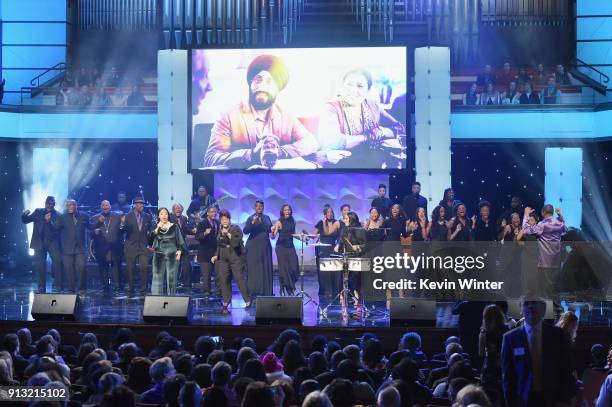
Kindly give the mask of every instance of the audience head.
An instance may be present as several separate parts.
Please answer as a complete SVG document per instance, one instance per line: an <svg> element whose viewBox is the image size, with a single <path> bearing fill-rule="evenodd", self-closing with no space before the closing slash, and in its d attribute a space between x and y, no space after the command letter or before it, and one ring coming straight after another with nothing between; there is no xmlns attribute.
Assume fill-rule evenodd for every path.
<svg viewBox="0 0 612 407"><path fill-rule="evenodd" d="M571 311L566 311L568 312L563 313L557 323L557 327L561 328L565 333L567 338L572 342L574 342L576 338L579 322L578 318L575 313Z"/></svg>
<svg viewBox="0 0 612 407"><path fill-rule="evenodd" d="M419 367L417 363L413 360L408 357L401 360L393 369L392 374L392 378L401 380L407 383L413 383L417 381L419 374Z"/></svg>
<svg viewBox="0 0 612 407"><path fill-rule="evenodd" d="M202 400L202 407L229 407L229 401L224 391L219 388L213 387L207 390L203 395Z"/></svg>
<svg viewBox="0 0 612 407"><path fill-rule="evenodd" d="M362 353L361 357L364 367L373 368L380 363L384 355L384 350L381 342L377 339L372 339L365 342L362 348Z"/></svg>
<svg viewBox="0 0 612 407"><path fill-rule="evenodd" d="M145 389L149 387L151 381L151 377L149 375L149 371L152 366L152 362L148 358L140 357L134 357L131 361L128 367L128 382L131 388L135 390L140 389Z"/></svg>
<svg viewBox="0 0 612 407"><path fill-rule="evenodd" d="M347 359L347 357L346 353L342 350L339 350L335 351L331 358L330 366L332 370L336 370L338 366L341 361Z"/></svg>
<svg viewBox="0 0 612 407"><path fill-rule="evenodd" d="M327 342L324 353L327 360L331 361L333 354L337 351L341 349L341 347L338 342L332 340L328 342Z"/></svg>
<svg viewBox="0 0 612 407"><path fill-rule="evenodd" d="M449 402L453 403L456 399L458 392L463 388L472 383L468 379L461 377L456 377L449 381L447 393L448 393Z"/></svg>
<svg viewBox="0 0 612 407"><path fill-rule="evenodd" d="M500 333L503 329L505 325L505 317L500 307L494 304L492 304L485 307L483 311L483 318L482 325L488 334L496 333Z"/></svg>
<svg viewBox="0 0 612 407"><path fill-rule="evenodd" d="M353 383L348 380L340 378L334 378L332 382L325 387L323 391L329 398L332 403L333 407L352 407L355 403L355 398L353 386Z"/></svg>
<svg viewBox="0 0 612 407"><path fill-rule="evenodd" d="M348 359L353 360L355 364L359 365L360 363L361 350L358 345L352 344L351 344L346 346L343 350L347 356Z"/></svg>
<svg viewBox="0 0 612 407"><path fill-rule="evenodd" d="M109 393L105 393L100 404L100 407L134 407L136 404L136 394L128 387L123 385L119 385L111 390Z"/></svg>
<svg viewBox="0 0 612 407"><path fill-rule="evenodd" d="M378 395L377 402L377 407L401 407L401 399L399 391L393 386L388 386L381 391Z"/></svg>
<svg viewBox="0 0 612 407"><path fill-rule="evenodd" d="M314 379L309 379L302 382L301 383L298 390L298 394L299 398L303 401L310 393L321 390L319 382Z"/></svg>
<svg viewBox="0 0 612 407"><path fill-rule="evenodd" d="M98 383L98 393L104 394L111 391L115 388L125 383L125 380L123 376L117 373L111 372L106 372L99 378Z"/></svg>
<svg viewBox="0 0 612 407"><path fill-rule="evenodd" d="M124 327L118 329L115 336L114 343L115 347L117 348L123 344L126 343L134 343L135 339L133 331L130 328Z"/></svg>
<svg viewBox="0 0 612 407"><path fill-rule="evenodd" d="M336 407L332 403L330 399L324 392L318 391L313 391L306 396L302 404L302 407Z"/></svg>
<svg viewBox="0 0 612 407"><path fill-rule="evenodd" d="M172 361L169 357L163 357L153 362L149 370L149 374L153 382L159 383L163 382L166 378L175 375L175 370Z"/></svg>
<svg viewBox="0 0 612 407"><path fill-rule="evenodd" d="M167 403L167 407L178 406L178 399L181 388L186 383L186 379L184 375L180 374L176 374L166 378L163 382L163 387L164 397Z"/></svg>
<svg viewBox="0 0 612 407"><path fill-rule="evenodd" d="M239 402L244 398L244 394L248 385L256 381L249 377L239 377L234 381L233 385L233 389L236 394L237 398Z"/></svg>
<svg viewBox="0 0 612 407"><path fill-rule="evenodd" d="M205 360L208 358L209 354L217 348L217 345L213 339L209 336L201 336L197 338L197 339L194 345L195 352L195 356L201 360Z"/></svg>
<svg viewBox="0 0 612 407"><path fill-rule="evenodd" d="M327 365L327 361L323 353L319 352L314 352L309 355L308 361L308 366L313 375L317 375L326 371L328 367Z"/></svg>
<svg viewBox="0 0 612 407"><path fill-rule="evenodd" d="M267 380L264 368L261 362L257 359L249 359L244 365L244 366L240 373L241 377L249 377L256 381L266 382Z"/></svg>
<svg viewBox="0 0 612 407"><path fill-rule="evenodd" d="M211 380L214 385L220 387L226 386L230 384L232 372L231 367L228 363L221 361L216 363L213 367L211 371Z"/></svg>
<svg viewBox="0 0 612 407"><path fill-rule="evenodd" d="M274 407L275 403L273 391L267 383L263 381L254 381L248 385L246 389L243 397L241 407Z"/></svg>
<svg viewBox="0 0 612 407"><path fill-rule="evenodd" d="M527 293L521 297L520 303L521 305L521 312L527 325L534 326L540 323L543 319L545 315L546 307L546 302L540 297L536 295L531 293Z"/></svg>
<svg viewBox="0 0 612 407"><path fill-rule="evenodd" d="M591 363L592 367L597 368L605 368L607 361L607 354L606 350L602 344L596 344L591 347Z"/></svg>
<svg viewBox="0 0 612 407"><path fill-rule="evenodd" d="M408 332L401 336L399 349L403 351L403 349L415 352L421 350L421 338L419 334L415 332Z"/></svg>
<svg viewBox="0 0 612 407"><path fill-rule="evenodd" d="M453 407L467 407L473 404L478 405L482 407L492 407L492 405L484 390L480 386L469 384L462 388L458 393Z"/></svg>
<svg viewBox="0 0 612 407"><path fill-rule="evenodd" d="M30 345L32 342L32 338L30 330L27 328L22 328L17 331L17 335L20 341L21 345L25 344Z"/></svg>
<svg viewBox="0 0 612 407"><path fill-rule="evenodd" d="M179 395L179 407L199 407L202 401L202 392L199 385L193 381L187 381L180 390Z"/></svg>
<svg viewBox="0 0 612 407"><path fill-rule="evenodd" d="M206 364L198 364L193 368L189 379L194 381L202 388L206 388L212 386L212 379L211 377L212 373L212 369L210 365Z"/></svg>
<svg viewBox="0 0 612 407"><path fill-rule="evenodd" d="M19 353L19 339L17 335L15 334L10 333L5 335L3 341L3 348L11 354Z"/></svg>
<svg viewBox="0 0 612 407"><path fill-rule="evenodd" d="M446 344L445 351L446 359L449 360L452 354L459 353L459 354L463 353L463 348L459 343L455 342L450 342Z"/></svg>

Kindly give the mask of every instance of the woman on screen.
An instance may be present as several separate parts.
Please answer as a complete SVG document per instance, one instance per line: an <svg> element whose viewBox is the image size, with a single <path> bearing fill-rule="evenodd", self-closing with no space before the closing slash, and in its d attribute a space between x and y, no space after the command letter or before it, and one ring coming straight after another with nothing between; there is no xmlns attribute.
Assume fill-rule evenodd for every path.
<svg viewBox="0 0 612 407"><path fill-rule="evenodd" d="M340 166L352 166L365 168L374 165L378 168L379 160L371 156L372 148L386 139L391 139L395 137L394 130L380 126L381 118L385 118L399 132L404 132L404 126L384 110L376 99L367 96L372 86L372 78L370 73L363 69L355 69L348 72L343 76L340 94L327 102L319 124L319 137L321 145L324 151L333 150L349 150L352 154L350 159L345 158L340 161Z"/></svg>

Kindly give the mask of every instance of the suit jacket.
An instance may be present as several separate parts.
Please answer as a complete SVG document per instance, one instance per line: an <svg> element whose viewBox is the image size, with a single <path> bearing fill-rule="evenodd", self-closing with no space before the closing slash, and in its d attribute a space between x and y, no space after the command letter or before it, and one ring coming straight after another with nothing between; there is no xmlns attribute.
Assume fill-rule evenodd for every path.
<svg viewBox="0 0 612 407"><path fill-rule="evenodd" d="M411 220L416 220L416 212L417 208L422 207L424 208L426 215L427 213L427 199L421 195L415 196L412 194L408 194L410 195L405 196L403 200L402 207L407 217Z"/></svg>
<svg viewBox="0 0 612 407"><path fill-rule="evenodd" d="M183 237L184 238L188 235L192 235L192 228L189 220L187 216L181 214L180 219L180 230ZM179 220L174 214L170 214L170 222L175 223L178 227L179 225Z"/></svg>
<svg viewBox="0 0 612 407"><path fill-rule="evenodd" d="M111 212L107 215L107 225L99 221L99 217L102 215L102 211L90 218L90 229L92 229L92 239L97 254L107 253L110 250L117 252L121 250L123 242L123 232L121 229L121 215ZM100 229L100 234L95 234L95 229Z"/></svg>
<svg viewBox="0 0 612 407"><path fill-rule="evenodd" d="M59 216L55 222L51 222L53 226L60 234L62 249L62 254L72 255L70 254L84 253L86 246L85 244L86 232L90 227L88 215L78 212L74 214L65 213ZM76 217L76 224L74 220Z"/></svg>
<svg viewBox="0 0 612 407"><path fill-rule="evenodd" d="M204 159L204 167L216 166L239 167L247 167L251 165L250 150L255 147L258 142L258 133L255 120L256 116L249 102L242 102L223 114L213 126L209 143ZM269 112L269 131L276 138L280 148L279 158L291 158L308 155L316 152L318 145L316 138L295 118L278 105L274 103Z"/></svg>
<svg viewBox="0 0 612 407"><path fill-rule="evenodd" d="M36 210L28 215L22 214L22 221L25 225L34 221L34 226L30 244L30 249L39 250L45 246L51 244L59 244L60 241L58 232L52 226L51 222L57 221L60 215L60 213L54 209L51 213L51 221L48 225L44 218L46 212L45 208L37 208Z"/></svg>
<svg viewBox="0 0 612 407"><path fill-rule="evenodd" d="M555 402L568 401L574 396L575 382L571 373L570 350L570 345L561 329L547 324L542 323L542 370L544 393L544 398L547 404L543 407L553 406ZM524 326L520 326L508 332L503 336L501 357L503 389L507 405L511 406L522 407L527 405L532 384L532 372L528 339Z"/></svg>
<svg viewBox="0 0 612 407"><path fill-rule="evenodd" d="M219 258L221 258L221 255L227 251L222 249L231 249L235 255L240 256L245 255L245 250L243 240L243 234L241 228L237 225L232 224L229 227L230 238L228 243L227 240L221 238L221 228L217 236L217 247L215 255Z"/></svg>
<svg viewBox="0 0 612 407"><path fill-rule="evenodd" d="M148 234L152 226L152 219L150 214L143 212L142 215L142 225L140 231L138 228L138 224L134 210L127 215L125 215L125 221L122 229L126 232L126 240L124 245L125 257L132 257L143 254L148 254Z"/></svg>
<svg viewBox="0 0 612 407"><path fill-rule="evenodd" d="M211 231L212 232L204 236L205 229L212 228L212 224L207 217L197 224L196 238L199 242L198 251L198 260L201 262L210 262L210 259L216 254L217 248L217 234ZM217 232L220 230L220 226L219 221L215 219L211 222L215 224Z"/></svg>

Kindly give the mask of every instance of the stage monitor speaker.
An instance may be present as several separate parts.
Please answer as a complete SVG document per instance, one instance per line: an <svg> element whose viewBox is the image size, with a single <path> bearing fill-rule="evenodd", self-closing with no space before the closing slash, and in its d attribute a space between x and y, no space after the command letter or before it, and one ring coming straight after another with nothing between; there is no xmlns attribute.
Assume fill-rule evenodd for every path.
<svg viewBox="0 0 612 407"><path fill-rule="evenodd" d="M31 314L34 320L55 320L74 321L76 318L76 314L79 298L77 294L35 294L32 307Z"/></svg>
<svg viewBox="0 0 612 407"><path fill-rule="evenodd" d="M256 324L301 324L303 317L303 299L300 297L287 297L261 296L256 298Z"/></svg>
<svg viewBox="0 0 612 407"><path fill-rule="evenodd" d="M520 300L508 300L508 310L507 315L514 319L518 321L522 318L521 306L520 305ZM549 321L554 321L554 306L552 300L545 300L546 304L546 309L545 313L544 320Z"/></svg>
<svg viewBox="0 0 612 407"><path fill-rule="evenodd" d="M416 326L421 327L428 326L435 327L437 311L436 306L436 301L404 298L391 298L390 309L390 326Z"/></svg>
<svg viewBox="0 0 612 407"><path fill-rule="evenodd" d="M147 322L167 324L187 324L189 315L190 303L190 296L173 296L147 295L145 297L143 311L143 320Z"/></svg>

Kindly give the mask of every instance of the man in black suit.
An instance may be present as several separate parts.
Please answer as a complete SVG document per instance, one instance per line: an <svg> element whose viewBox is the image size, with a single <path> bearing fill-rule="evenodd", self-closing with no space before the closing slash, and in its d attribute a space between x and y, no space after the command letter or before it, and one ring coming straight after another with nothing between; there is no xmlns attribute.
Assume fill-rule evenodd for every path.
<svg viewBox="0 0 612 407"><path fill-rule="evenodd" d="M501 360L502 364L502 381L504 394L507 406L526 407L553 407L570 401L574 395L575 381L572 375L570 361L570 343L560 328L543 323L546 307L544 300L528 293L521 300L521 309L525 324L508 332L503 336Z"/></svg>
<svg viewBox="0 0 612 407"><path fill-rule="evenodd" d="M88 216L79 212L76 201L69 198L66 202L66 211L58 217L56 221L51 221L52 226L60 233L62 258L63 264L63 277L62 286L67 285L68 290L73 293L76 292L77 283L82 295L85 295L86 283L86 259L85 255L86 243L85 245L86 231L90 228Z"/></svg>
<svg viewBox="0 0 612 407"><path fill-rule="evenodd" d="M195 235L196 229L191 221L183 213L184 208L179 202L172 205L172 212L170 216L170 221L178 226L184 240L187 242L187 235ZM191 259L188 252L180 257L178 276L179 275L179 279L187 294L191 294Z"/></svg>
<svg viewBox="0 0 612 407"><path fill-rule="evenodd" d="M152 225L152 219L150 214L144 212L144 206L145 202L143 198L139 196L134 198L133 203L133 210L128 214L122 217L121 229L125 231L126 237L124 248L124 253L128 277L128 294L130 297L134 296L134 275L137 261L139 263L140 277L141 284L140 295L145 297L147 288L147 272L150 255L148 248L148 235Z"/></svg>
<svg viewBox="0 0 612 407"><path fill-rule="evenodd" d="M198 259L203 282L203 290L205 302L207 301L211 293L210 282L213 271L213 265L210 259L216 254L217 248L217 237L220 227L219 221L216 218L217 214L217 210L214 206L207 209L207 217L198 223L195 236L199 242L198 249ZM218 288L219 284L218 278L215 278L215 287ZM218 277L218 273L214 274Z"/></svg>
<svg viewBox="0 0 612 407"><path fill-rule="evenodd" d="M90 226L92 230L92 242L95 255L98 265L102 287L105 292L110 292L109 278L112 276L115 295L119 295L122 287L120 271L122 256L123 233L120 228L121 222L121 217L118 213L111 212L111 206L108 200L101 201L101 212L93 216L90 220ZM108 272L112 270L112 274Z"/></svg>
<svg viewBox="0 0 612 407"><path fill-rule="evenodd" d="M61 253L59 235L51 226L51 222L56 220L60 216L59 212L55 210L55 198L52 196L47 196L45 203L45 208L37 208L32 214L29 210L25 210L22 215L22 221L25 225L34 221L34 226L30 244L30 248L34 250L35 267L38 278L38 292L42 293L46 292L46 270L47 252L50 256L52 261L52 274L55 288L61 279Z"/></svg>
<svg viewBox="0 0 612 407"><path fill-rule="evenodd" d="M231 303L232 296L231 279L236 281L245 302L245 308L250 308L251 302L247 288L245 277L245 248L242 240L243 236L242 231L238 225L231 224L231 216L228 210L220 210L220 229L217 235L217 249L215 255L211 259L211 263L215 264L223 299L223 306L226 310Z"/></svg>
<svg viewBox="0 0 612 407"><path fill-rule="evenodd" d="M411 194L404 197L403 201L402 206L407 217L411 220L416 220L416 214L417 208L421 207L425 209L426 216L428 212L427 209L427 199L420 195L421 187L420 182L416 181L411 184Z"/></svg>

